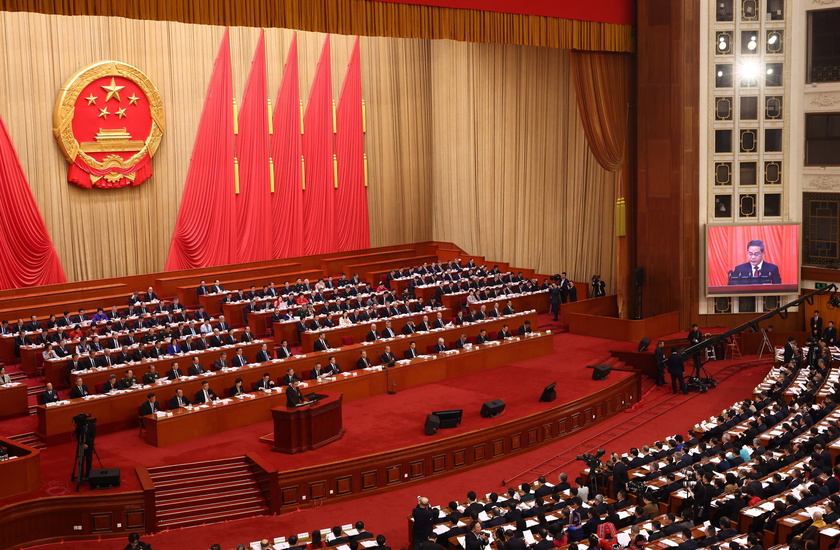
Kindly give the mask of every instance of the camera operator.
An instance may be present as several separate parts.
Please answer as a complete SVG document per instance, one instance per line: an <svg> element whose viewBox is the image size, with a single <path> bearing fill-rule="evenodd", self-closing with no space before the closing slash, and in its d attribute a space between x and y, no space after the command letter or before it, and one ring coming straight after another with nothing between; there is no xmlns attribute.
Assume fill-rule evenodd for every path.
<svg viewBox="0 0 840 550"><path fill-rule="evenodd" d="M74 435L77 441L77 457L79 469L78 476L78 481L86 481L89 477L92 466L95 440L96 434L96 419L91 418L89 414L82 413L74 417L73 420L76 426Z"/></svg>
<svg viewBox="0 0 840 550"><path fill-rule="evenodd" d="M466 550L481 550L489 544L489 534L481 531L481 523L478 521L473 521L470 526L470 531L465 535Z"/></svg>
<svg viewBox="0 0 840 550"><path fill-rule="evenodd" d="M706 472L699 481L698 480L692 488L694 507L694 522L698 525L704 522L709 518L711 502L714 492L714 487L710 484L713 478L713 474Z"/></svg>
<svg viewBox="0 0 840 550"><path fill-rule="evenodd" d="M605 283L601 280L600 275L593 275L592 277L593 297L601 297L605 296Z"/></svg>

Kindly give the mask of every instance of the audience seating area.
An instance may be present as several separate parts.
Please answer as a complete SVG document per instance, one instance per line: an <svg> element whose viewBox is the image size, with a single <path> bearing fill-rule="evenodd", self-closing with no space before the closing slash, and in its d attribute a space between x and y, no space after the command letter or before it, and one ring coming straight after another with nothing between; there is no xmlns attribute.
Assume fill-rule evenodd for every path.
<svg viewBox="0 0 840 550"><path fill-rule="evenodd" d="M749 398L735 403L717 416L700 421L688 434L674 434L619 455L612 452L598 470L583 469L573 485L563 472L554 486L543 478L501 494L489 493L479 499L470 491L465 502L454 501L436 508L438 518L430 538L444 547L470 548L464 539L476 520L496 548L568 548L572 550L611 546L692 549L828 549L836 546L840 533L840 465L840 421L838 367L792 363L773 365ZM409 537L416 537L413 518L409 517Z"/></svg>

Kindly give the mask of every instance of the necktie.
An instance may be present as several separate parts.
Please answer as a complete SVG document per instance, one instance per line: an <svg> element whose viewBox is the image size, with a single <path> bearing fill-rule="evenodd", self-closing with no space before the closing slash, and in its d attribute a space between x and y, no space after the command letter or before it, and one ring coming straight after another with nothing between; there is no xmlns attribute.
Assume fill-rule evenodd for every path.
<svg viewBox="0 0 840 550"><path fill-rule="evenodd" d="M210 401L210 397L208 392L206 390L205 393L205 402L209 402Z"/></svg>
<svg viewBox="0 0 840 550"><path fill-rule="evenodd" d="M179 407L182 406L182 401L180 397L178 399L178 405Z"/></svg>
<svg viewBox="0 0 840 550"><path fill-rule="evenodd" d="M754 266L754 270L753 275L754 277L758 277L759 275L759 271L758 266Z"/></svg>

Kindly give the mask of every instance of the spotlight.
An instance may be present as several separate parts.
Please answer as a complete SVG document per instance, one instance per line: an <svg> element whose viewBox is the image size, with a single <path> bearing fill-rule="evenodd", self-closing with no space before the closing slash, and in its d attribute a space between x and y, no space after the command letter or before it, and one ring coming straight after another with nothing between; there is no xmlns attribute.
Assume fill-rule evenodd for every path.
<svg viewBox="0 0 840 550"><path fill-rule="evenodd" d="M727 49L728 45L726 41L725 37L721 36L720 39L718 46L719 50L724 51Z"/></svg>
<svg viewBox="0 0 840 550"><path fill-rule="evenodd" d="M768 44L771 45L775 44L778 40L778 34L774 33L772 34L771 34L768 40Z"/></svg>
<svg viewBox="0 0 840 550"><path fill-rule="evenodd" d="M760 72L760 68L759 64L755 59L750 61L746 61L741 64L739 68L740 75L743 80L749 82L757 80L758 76Z"/></svg>
<svg viewBox="0 0 840 550"><path fill-rule="evenodd" d="M772 68L768 68L770 69L766 69L768 70L766 71L768 75L769 75L773 74L773 70Z"/></svg>
<svg viewBox="0 0 840 550"><path fill-rule="evenodd" d="M718 71L717 74L718 77L722 77L723 75L723 71Z"/></svg>
<svg viewBox="0 0 840 550"><path fill-rule="evenodd" d="M747 47L749 51L753 51L756 50L757 46L756 37L752 36L749 41Z"/></svg>
<svg viewBox="0 0 840 550"><path fill-rule="evenodd" d="M830 309L833 309L840 308L840 296L836 295L831 296L829 299L827 304Z"/></svg>

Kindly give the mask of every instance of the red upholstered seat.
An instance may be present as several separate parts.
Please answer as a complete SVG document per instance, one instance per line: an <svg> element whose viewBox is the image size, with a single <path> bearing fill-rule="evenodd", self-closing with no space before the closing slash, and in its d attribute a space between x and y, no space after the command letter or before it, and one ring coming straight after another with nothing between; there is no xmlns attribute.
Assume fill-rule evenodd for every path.
<svg viewBox="0 0 840 550"><path fill-rule="evenodd" d="M345 346L353 345L354 344L354 340L352 336L343 336L342 339L342 345Z"/></svg>

